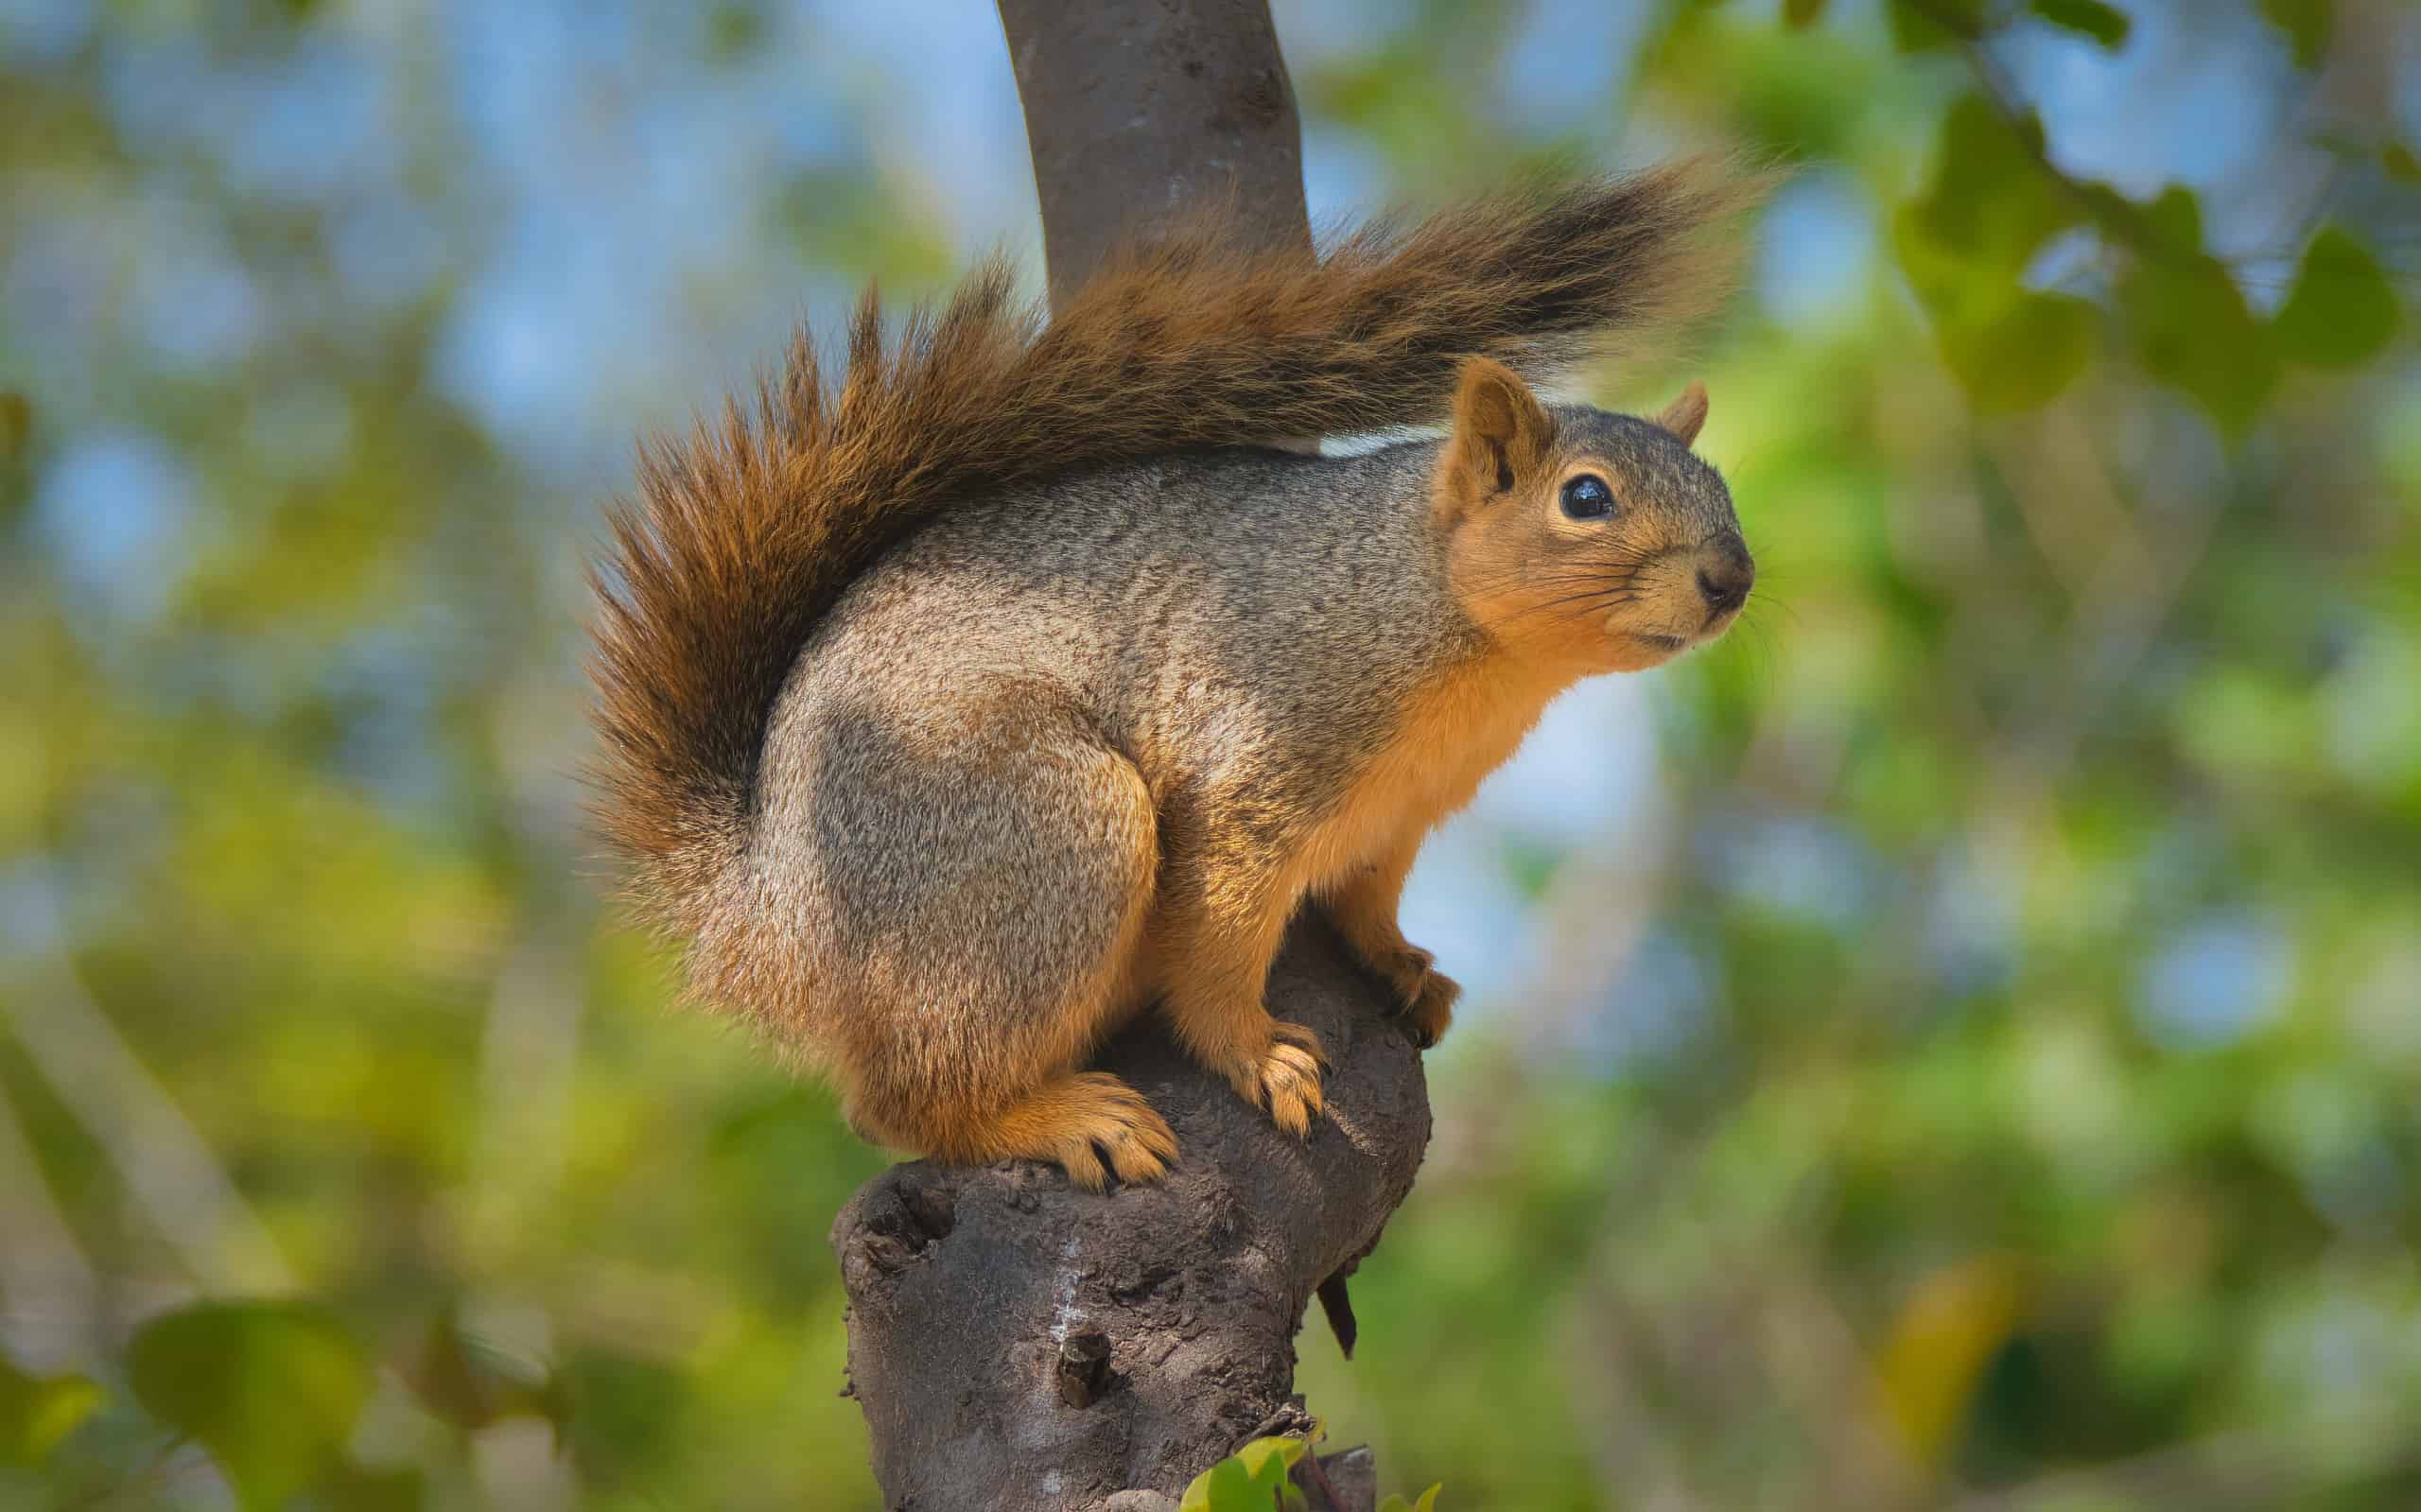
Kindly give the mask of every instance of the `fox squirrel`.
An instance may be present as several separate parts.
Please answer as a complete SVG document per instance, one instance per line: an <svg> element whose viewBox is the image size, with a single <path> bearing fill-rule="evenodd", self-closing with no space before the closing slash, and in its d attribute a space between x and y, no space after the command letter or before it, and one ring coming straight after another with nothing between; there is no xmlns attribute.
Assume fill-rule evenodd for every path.
<svg viewBox="0 0 2421 1512"><path fill-rule="evenodd" d="M1701 161L1563 188L1506 194L1403 226L1367 226L1324 257L1233 252L1213 224L1179 229L1121 253L1051 318L1012 304L1007 267L991 261L887 347L872 290L856 312L833 391L802 336L780 376L686 441L642 446L639 503L614 510L597 627L601 816L652 922L687 944L693 994L743 1015L839 1085L851 1123L869 1138L952 1161L1042 1158L1088 1187L1157 1179L1177 1153L1169 1126L1131 1086L1081 1066L1112 1028L1155 1002L1188 1052L1298 1136L1321 1109L1322 1047L1264 1009L1264 980L1292 912L1312 897L1399 998L1403 1024L1424 1049L1446 1030L1458 988L1398 930L1398 897L1421 839L1514 750L1551 698L1584 675L1652 667L1728 628L1754 574L1722 478L1689 450L1708 406L1696 384L1653 421L1541 402L1524 383L1705 306L1722 258L1704 235L1758 193L1756 176ZM1268 449L1270 439L1385 431L1445 419L1450 433L1343 458Z"/></svg>

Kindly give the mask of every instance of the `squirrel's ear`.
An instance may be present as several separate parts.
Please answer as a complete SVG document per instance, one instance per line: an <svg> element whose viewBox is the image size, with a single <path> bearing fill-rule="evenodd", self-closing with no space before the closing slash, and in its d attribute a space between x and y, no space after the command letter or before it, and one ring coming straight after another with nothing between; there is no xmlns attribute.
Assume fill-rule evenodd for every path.
<svg viewBox="0 0 2421 1512"><path fill-rule="evenodd" d="M1454 426L1446 453L1446 491L1455 508L1465 508L1509 490L1545 465L1556 433L1552 418L1516 374L1491 358L1472 357L1462 365L1454 408Z"/></svg>
<svg viewBox="0 0 2421 1512"><path fill-rule="evenodd" d="M1658 416L1655 423L1680 440L1685 446L1694 443L1707 417L1709 407L1708 394L1702 383L1692 381L1681 395Z"/></svg>

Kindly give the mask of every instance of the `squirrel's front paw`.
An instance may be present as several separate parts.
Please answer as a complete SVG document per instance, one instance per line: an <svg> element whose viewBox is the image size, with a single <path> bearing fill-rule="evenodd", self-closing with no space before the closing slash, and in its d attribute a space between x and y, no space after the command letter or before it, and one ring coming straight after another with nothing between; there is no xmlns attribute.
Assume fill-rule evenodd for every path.
<svg viewBox="0 0 2421 1512"><path fill-rule="evenodd" d="M1434 956L1427 950L1406 944L1386 951L1371 963L1395 990L1399 999L1398 1014L1404 1019L1419 1048L1425 1050L1437 1044L1452 1022L1454 1005L1461 993L1458 982L1434 968Z"/></svg>
<svg viewBox="0 0 2421 1512"><path fill-rule="evenodd" d="M1307 1135L1311 1120L1323 1106L1321 1073L1327 1058L1315 1033L1299 1025L1273 1020L1271 1042L1255 1057L1245 1060L1228 1071L1228 1079L1240 1097L1265 1108L1280 1129L1299 1138Z"/></svg>

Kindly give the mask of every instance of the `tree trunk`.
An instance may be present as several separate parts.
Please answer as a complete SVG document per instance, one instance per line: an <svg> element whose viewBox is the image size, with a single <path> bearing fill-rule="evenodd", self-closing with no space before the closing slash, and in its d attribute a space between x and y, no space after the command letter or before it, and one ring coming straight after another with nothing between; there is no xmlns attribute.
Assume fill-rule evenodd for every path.
<svg viewBox="0 0 2421 1512"><path fill-rule="evenodd" d="M1265 0L1165 0L1141 5L1110 0L998 0L1020 94L1042 216L1050 293L1054 304L1066 297L1120 240L1169 216L1208 209L1231 217L1239 244L1312 250L1300 165L1300 122Z"/></svg>
<svg viewBox="0 0 2421 1512"><path fill-rule="evenodd" d="M1057 1169L1019 1161L975 1169L905 1163L868 1183L837 1218L832 1234L850 1301L849 1378L870 1426L876 1474L891 1509L1149 1508L1250 1438L1309 1426L1293 1388L1294 1339L1314 1292L1352 1270L1409 1190L1431 1130L1420 1056L1387 1009L1386 993L1318 918L1298 919L1268 983L1271 1011L1316 1030L1332 1056L1323 1118L1298 1142L1177 1051L1150 1014L1108 1046L1098 1061L1146 1093L1180 1140L1181 1161L1165 1184L1097 1196L1076 1190ZM1034 152L1054 302L1065 299L1121 235L1147 234L1153 217L1210 207L1234 217L1240 243L1311 248L1300 177L1298 119L1264 0L1165 0L1144 7L1096 0L1000 0ZM1339 1469L1340 1512L1368 1503L1366 1456Z"/></svg>

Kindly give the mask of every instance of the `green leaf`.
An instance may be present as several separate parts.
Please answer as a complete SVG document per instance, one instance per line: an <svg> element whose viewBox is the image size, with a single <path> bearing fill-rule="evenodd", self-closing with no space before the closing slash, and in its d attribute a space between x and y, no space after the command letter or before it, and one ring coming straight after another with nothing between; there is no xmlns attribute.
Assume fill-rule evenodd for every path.
<svg viewBox="0 0 2421 1512"><path fill-rule="evenodd" d="M156 1318L134 1335L127 1353L128 1378L137 1401L158 1420L192 1437L207 1449L249 1507L273 1507L333 1468L373 1385L372 1368L351 1336L325 1312L300 1303L203 1303Z"/></svg>
<svg viewBox="0 0 2421 1512"><path fill-rule="evenodd" d="M2287 33L2292 44L2294 60L2300 67L2310 68L2320 63L2333 29L2335 0L2260 0L2261 14Z"/></svg>
<svg viewBox="0 0 2421 1512"><path fill-rule="evenodd" d="M2036 16L2052 25L2090 37L2105 49L2116 50L2123 46L2132 29L2132 20L2127 14L2099 0L2033 0L2030 9Z"/></svg>
<svg viewBox="0 0 2421 1512"><path fill-rule="evenodd" d="M2203 252L2203 224L2199 202L2193 192L2182 185L2170 184L2143 212L2143 225L2157 244L2151 250L2163 256L2190 256Z"/></svg>
<svg viewBox="0 0 2421 1512"><path fill-rule="evenodd" d="M1300 1460L1308 1450L1308 1442L1302 1438L1274 1436L1252 1441L1242 1448L1235 1456L1244 1462L1248 1470L1258 1474L1263 1465L1274 1458L1280 1462L1282 1468L1290 1468Z"/></svg>
<svg viewBox="0 0 2421 1512"><path fill-rule="evenodd" d="M1929 257L1927 270L1947 274L1950 282L2013 283L2047 239L2075 223L2083 212L2037 164L2028 139L2041 129L2030 117L2013 126L1984 97L1971 94L1954 103L1944 118L1932 178L1925 193L1907 206L1902 247L1906 262L1911 236Z"/></svg>
<svg viewBox="0 0 2421 1512"><path fill-rule="evenodd" d="M2268 330L2254 317L2227 271L2212 258L2199 255L2184 259L2142 258L2120 289L2120 305L2134 331L2140 358L2149 373L2196 398L2228 435L2246 433L2278 377L2278 359Z"/></svg>
<svg viewBox="0 0 2421 1512"><path fill-rule="evenodd" d="M1794 27L1805 27L1820 20L1826 8L1827 0L1785 0L1783 14L1787 25Z"/></svg>
<svg viewBox="0 0 2421 1512"><path fill-rule="evenodd" d="M2382 148L2380 155L2383 167L2390 176L2405 182L2421 183L2421 159L2408 147L2400 142L2391 141Z"/></svg>
<svg viewBox="0 0 2421 1512"><path fill-rule="evenodd" d="M1231 1456L1215 1464L1189 1486L1180 1503L1180 1512L1270 1512L1271 1504L1268 1494L1256 1486L1252 1475L1239 1457Z"/></svg>
<svg viewBox="0 0 2421 1512"><path fill-rule="evenodd" d="M1239 1451L1235 1458L1247 1469L1254 1491L1254 1506L1275 1511L1285 1506L1290 1492L1289 1470L1309 1448L1303 1439L1267 1438L1251 1442Z"/></svg>
<svg viewBox="0 0 2421 1512"><path fill-rule="evenodd" d="M1442 1487L1442 1483L1437 1483L1427 1489L1414 1505L1413 1512L1435 1512L1437 1500Z"/></svg>
<svg viewBox="0 0 2421 1512"><path fill-rule="evenodd" d="M100 1388L88 1378L73 1374L36 1379L18 1370L4 1357L0 1357L0 1464L38 1469L53 1449L97 1411L104 1397Z"/></svg>
<svg viewBox="0 0 2421 1512"><path fill-rule="evenodd" d="M1921 4L1914 0L1889 0L1888 18L1895 45L1902 51L1920 51L1952 46L1963 39L1978 38L1985 29L1985 0L1934 0Z"/></svg>
<svg viewBox="0 0 2421 1512"><path fill-rule="evenodd" d="M1291 1437L1268 1437L1250 1442L1238 1451L1236 1457L1258 1481L1265 1469L1274 1463L1281 1482L1286 1471L1302 1458L1309 1447L1304 1439Z"/></svg>
<svg viewBox="0 0 2421 1512"><path fill-rule="evenodd" d="M1971 317L1942 321L1937 333L1942 356L1979 412L1998 413L2035 408L2064 391L2088 365L2094 352L2099 313L2093 304L2074 297L2020 290L2004 305L1983 320Z"/></svg>
<svg viewBox="0 0 2421 1512"><path fill-rule="evenodd" d="M1924 195L1904 208L1894 222L1894 246L1911 287L1930 311L1941 354L1980 411L2004 411L2037 407L2065 389L2088 364L2099 319L2093 305L2071 297L2031 291L2020 280L2046 241L2085 217L2088 209L2060 188L2034 159L2024 123L2010 123L1984 98L1972 95L1954 104L1944 121L1933 177Z"/></svg>
<svg viewBox="0 0 2421 1512"><path fill-rule="evenodd" d="M2324 229L2308 248L2292 290L2272 324L2280 352L2290 359L2312 366L2336 368L2358 366L2380 353L2394 338L2401 320L2395 289L2370 252L2353 235L2335 226Z"/></svg>

